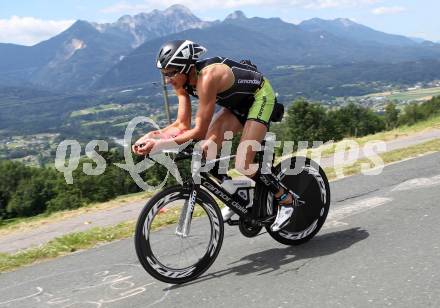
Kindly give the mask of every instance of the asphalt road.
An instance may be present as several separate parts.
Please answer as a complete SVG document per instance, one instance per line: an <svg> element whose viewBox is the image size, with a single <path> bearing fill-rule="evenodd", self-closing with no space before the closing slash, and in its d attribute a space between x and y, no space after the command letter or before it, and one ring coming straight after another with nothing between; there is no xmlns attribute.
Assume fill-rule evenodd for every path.
<svg viewBox="0 0 440 308"><path fill-rule="evenodd" d="M322 231L307 244L296 247L287 247L276 242L264 233L253 239L243 238L235 228L226 226L226 234L221 252L213 266L199 279L186 285L174 286L154 280L140 266L135 255L132 239L124 240L72 255L0 275L0 307L229 307L233 306L248 307L380 307L388 306L407 307L440 307L440 205L440 152L386 167L381 175L373 176L360 175L343 179L332 183L332 205L328 219Z"/></svg>

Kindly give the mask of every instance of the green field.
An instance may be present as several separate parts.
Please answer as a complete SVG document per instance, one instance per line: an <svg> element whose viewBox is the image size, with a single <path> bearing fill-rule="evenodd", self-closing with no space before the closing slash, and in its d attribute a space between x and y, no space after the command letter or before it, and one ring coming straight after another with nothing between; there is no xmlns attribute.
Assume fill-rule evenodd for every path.
<svg viewBox="0 0 440 308"><path fill-rule="evenodd" d="M124 127L128 126L129 121L126 121L121 123L115 124L111 125L114 127Z"/></svg>
<svg viewBox="0 0 440 308"><path fill-rule="evenodd" d="M436 87L432 88L425 88L407 91L397 92L389 92L377 93L364 96L366 97L383 97L389 100L406 101L425 101L430 99L434 96L440 95L440 87Z"/></svg>
<svg viewBox="0 0 440 308"><path fill-rule="evenodd" d="M74 111L70 114L70 117L76 117L90 114L94 114L106 111L113 110L119 110L122 106L118 104L103 104L105 105L101 105L93 107L80 110Z"/></svg>

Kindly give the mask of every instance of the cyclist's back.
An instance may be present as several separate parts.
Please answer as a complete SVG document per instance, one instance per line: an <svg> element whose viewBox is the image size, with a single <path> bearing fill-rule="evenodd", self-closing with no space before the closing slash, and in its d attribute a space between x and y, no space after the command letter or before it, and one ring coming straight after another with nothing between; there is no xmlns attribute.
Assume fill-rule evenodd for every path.
<svg viewBox="0 0 440 308"><path fill-rule="evenodd" d="M217 94L217 104L230 110L235 114L243 125L249 118L257 119L267 125L272 111L272 107L275 99L274 95L269 83L262 73L258 71L256 67L250 63L240 63L224 57L213 57L206 59L200 60L195 63L195 69L197 76L204 69L217 65L223 65L229 68L234 78L233 84L227 89ZM257 99L256 94L266 85L267 89L264 92L265 96L270 96L271 99L266 100ZM197 90L193 87L187 84L186 89L189 94L197 97ZM253 106L254 113L249 112Z"/></svg>
<svg viewBox="0 0 440 308"><path fill-rule="evenodd" d="M198 61L195 65L196 71L198 73L205 68L212 65L225 65L230 68L235 79L233 85L227 90L217 94L217 103L225 107L233 107L245 100L254 96L255 92L260 88L263 82L263 75L250 65L242 64L226 58L220 57L215 57Z"/></svg>

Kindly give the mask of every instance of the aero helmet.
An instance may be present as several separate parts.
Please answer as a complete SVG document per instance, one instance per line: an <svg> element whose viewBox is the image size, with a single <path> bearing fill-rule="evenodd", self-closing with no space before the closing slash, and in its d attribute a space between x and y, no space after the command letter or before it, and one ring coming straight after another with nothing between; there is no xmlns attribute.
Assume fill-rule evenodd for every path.
<svg viewBox="0 0 440 308"><path fill-rule="evenodd" d="M194 65L195 61L202 55L206 53L207 49L204 47L198 44L188 40L176 40L174 41L170 41L164 44L161 48L157 56L157 68L161 69L170 68L175 68L181 73L187 74Z"/></svg>

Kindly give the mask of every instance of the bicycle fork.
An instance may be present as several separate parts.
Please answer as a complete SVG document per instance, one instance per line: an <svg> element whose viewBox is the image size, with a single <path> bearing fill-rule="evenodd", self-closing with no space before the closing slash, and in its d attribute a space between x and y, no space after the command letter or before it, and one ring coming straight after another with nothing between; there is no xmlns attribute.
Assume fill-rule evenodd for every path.
<svg viewBox="0 0 440 308"><path fill-rule="evenodd" d="M183 238L188 237L190 230L192 218L192 216L195 204L197 195L197 189L193 189L190 194L190 196L188 200L186 200L182 208L175 234Z"/></svg>
<svg viewBox="0 0 440 308"><path fill-rule="evenodd" d="M197 157L191 167L192 169L192 175L193 179L190 184L191 188L190 192L189 199L185 201L180 215L178 224L175 233L178 236L182 238L188 237L190 231L193 211L195 206L197 195L197 191L199 187L194 181L194 177L196 176L200 177L200 169L202 165L202 151L196 151L192 153L194 157Z"/></svg>

